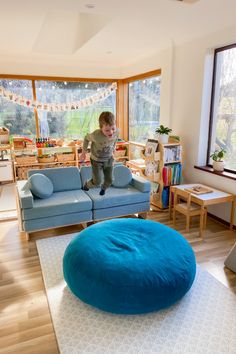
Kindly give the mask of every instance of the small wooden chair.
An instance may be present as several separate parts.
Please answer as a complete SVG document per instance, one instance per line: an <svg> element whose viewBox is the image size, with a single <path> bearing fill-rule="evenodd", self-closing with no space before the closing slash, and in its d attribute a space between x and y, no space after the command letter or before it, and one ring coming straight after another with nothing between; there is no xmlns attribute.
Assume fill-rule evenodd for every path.
<svg viewBox="0 0 236 354"><path fill-rule="evenodd" d="M187 191L178 189L175 189L174 192L173 216L173 223L175 226L176 220L176 211L185 215L186 217L186 231L189 232L190 224L190 218L193 216L201 215L201 207L191 201L191 193ZM205 207L204 209L204 229L206 226L207 214L207 210Z"/></svg>

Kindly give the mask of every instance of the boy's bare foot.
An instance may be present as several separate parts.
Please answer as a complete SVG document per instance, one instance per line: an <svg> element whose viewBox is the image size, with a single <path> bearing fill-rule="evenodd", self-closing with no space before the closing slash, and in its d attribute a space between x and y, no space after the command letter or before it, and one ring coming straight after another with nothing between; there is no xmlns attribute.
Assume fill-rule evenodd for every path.
<svg viewBox="0 0 236 354"><path fill-rule="evenodd" d="M88 191L89 191L89 188L86 182L83 187L83 190Z"/></svg>

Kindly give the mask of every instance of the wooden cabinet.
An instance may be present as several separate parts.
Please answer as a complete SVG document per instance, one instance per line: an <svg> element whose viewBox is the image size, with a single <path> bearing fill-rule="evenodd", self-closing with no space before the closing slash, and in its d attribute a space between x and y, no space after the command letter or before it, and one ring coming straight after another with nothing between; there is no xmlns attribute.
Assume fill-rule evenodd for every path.
<svg viewBox="0 0 236 354"><path fill-rule="evenodd" d="M5 182L9 181L9 182L14 180L13 173L12 163L11 156L11 146L8 144L0 144L0 182Z"/></svg>
<svg viewBox="0 0 236 354"><path fill-rule="evenodd" d="M74 166L80 167L81 166L90 164L90 157L89 148L86 157L86 161L80 161L79 157L82 151L82 145L73 145L75 146L49 147L42 147L38 148L35 146L27 147L27 148L11 150L12 159L13 163L14 179L17 180L27 179L27 174L28 170L33 169L38 169L51 168L63 166L63 167ZM129 144L124 141L118 142L116 147L115 158L116 161L124 161L128 160L129 148Z"/></svg>

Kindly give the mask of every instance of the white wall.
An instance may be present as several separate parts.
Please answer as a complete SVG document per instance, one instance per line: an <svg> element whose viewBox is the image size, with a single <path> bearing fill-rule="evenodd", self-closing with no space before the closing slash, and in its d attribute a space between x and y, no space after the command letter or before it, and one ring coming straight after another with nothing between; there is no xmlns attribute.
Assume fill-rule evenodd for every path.
<svg viewBox="0 0 236 354"><path fill-rule="evenodd" d="M186 182L195 182L202 183L236 194L236 181L225 178L202 171L194 169L194 165L199 163L205 161L205 155L201 146L206 147L209 117L209 103L211 84L211 67L213 51L216 48L235 43L236 33L236 26L234 27L188 43L179 46L175 48L173 74L173 94L171 99L172 111L172 129L183 138L184 153L185 165L184 163L185 176ZM209 208L209 211L222 218L229 221L230 217L230 210L228 204L223 204ZM204 75L208 78L204 82ZM236 215L235 217L235 225L236 223Z"/></svg>
<svg viewBox="0 0 236 354"><path fill-rule="evenodd" d="M236 195L236 181L225 178L202 171L194 169L194 165L200 164L205 165L205 155L207 143L209 116L209 102L211 88L212 66L213 53L215 48L221 47L230 44L235 43L236 33L236 26L232 27L196 40L176 46L172 45L167 50L128 68L122 72L123 76L130 76L139 73L159 68L162 68L161 107L161 122L168 125L173 129L173 133L181 136L184 153L184 177L186 182L204 183L213 187L218 188ZM230 219L230 205L227 203L209 208L209 211L219 217L229 221ZM235 216L235 226L236 224L236 214Z"/></svg>

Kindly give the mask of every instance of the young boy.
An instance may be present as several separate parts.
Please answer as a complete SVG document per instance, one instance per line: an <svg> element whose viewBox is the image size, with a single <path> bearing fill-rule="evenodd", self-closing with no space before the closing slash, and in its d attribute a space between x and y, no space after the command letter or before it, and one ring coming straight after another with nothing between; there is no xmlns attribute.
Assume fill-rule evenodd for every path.
<svg viewBox="0 0 236 354"><path fill-rule="evenodd" d="M86 154L89 142L91 142L91 158L90 156L92 171L92 178L88 181L84 185L83 189L87 191L90 188L100 186L103 178L104 180L99 194L104 195L107 188L111 185L112 181L113 163L114 162L113 153L115 149L115 145L118 138L118 131L116 128L115 119L114 115L110 112L102 112L99 117L99 125L100 129L98 129L91 133L86 135L84 139L83 148L80 158L81 161L84 161L86 157Z"/></svg>

